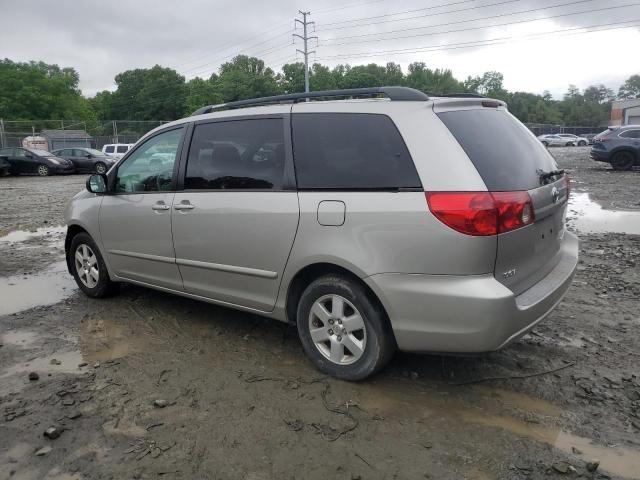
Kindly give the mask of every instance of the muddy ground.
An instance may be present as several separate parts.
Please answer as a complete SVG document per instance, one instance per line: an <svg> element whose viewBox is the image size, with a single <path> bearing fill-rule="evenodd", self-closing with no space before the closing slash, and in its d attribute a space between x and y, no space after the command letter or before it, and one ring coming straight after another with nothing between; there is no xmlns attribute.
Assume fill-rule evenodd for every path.
<svg viewBox="0 0 640 480"><path fill-rule="evenodd" d="M640 172L615 172L588 159L588 148L563 148L551 150L574 180L574 200L569 215L571 228L581 230L581 259L573 288L550 317L520 341L502 351L482 357L462 358L398 354L389 367L371 380L353 385L321 376L305 358L293 327L247 314L135 287L125 286L115 298L93 301L80 294L62 264L62 213L66 200L84 186L85 176L0 178L0 463L0 479L348 479L427 479L640 478L640 236L625 233L640 230ZM50 426L62 433L54 440L42 435ZM597 458L601 464L595 472L587 470L587 462ZM38 373L39 380L29 380L29 372Z"/></svg>

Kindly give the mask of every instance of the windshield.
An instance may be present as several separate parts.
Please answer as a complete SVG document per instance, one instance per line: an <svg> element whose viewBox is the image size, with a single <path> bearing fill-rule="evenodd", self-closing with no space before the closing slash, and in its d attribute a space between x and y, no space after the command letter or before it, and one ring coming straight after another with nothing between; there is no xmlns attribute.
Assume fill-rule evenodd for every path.
<svg viewBox="0 0 640 480"><path fill-rule="evenodd" d="M25 149L27 150L35 155L43 157L51 157L55 155L53 153L44 150L36 149Z"/></svg>

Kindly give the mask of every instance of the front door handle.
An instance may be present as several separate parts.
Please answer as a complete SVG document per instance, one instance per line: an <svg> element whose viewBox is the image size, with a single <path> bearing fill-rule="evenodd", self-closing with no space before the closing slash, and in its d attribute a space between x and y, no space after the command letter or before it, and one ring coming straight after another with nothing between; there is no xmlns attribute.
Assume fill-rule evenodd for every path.
<svg viewBox="0 0 640 480"><path fill-rule="evenodd" d="M188 201L184 201L178 204L175 204L174 207L175 210L190 210L195 208L195 205L189 204L191 203L187 200Z"/></svg>
<svg viewBox="0 0 640 480"><path fill-rule="evenodd" d="M164 202L159 202L150 207L155 211L165 211L170 209L170 206L165 204Z"/></svg>

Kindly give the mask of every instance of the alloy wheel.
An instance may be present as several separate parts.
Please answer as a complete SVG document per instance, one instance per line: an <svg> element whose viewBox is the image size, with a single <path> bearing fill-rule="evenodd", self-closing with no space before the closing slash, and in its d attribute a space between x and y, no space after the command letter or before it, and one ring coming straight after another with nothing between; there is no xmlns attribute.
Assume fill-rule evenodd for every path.
<svg viewBox="0 0 640 480"><path fill-rule="evenodd" d="M97 174L104 174L106 171L106 167L105 165L101 163L97 163L95 166L95 170Z"/></svg>
<svg viewBox="0 0 640 480"><path fill-rule="evenodd" d="M349 365L360 359L365 351L367 336L365 323L361 315L354 305L344 297L334 294L329 294L321 297L314 302L309 313L308 325L311 338L318 351L326 358L337 365Z"/></svg>
<svg viewBox="0 0 640 480"><path fill-rule="evenodd" d="M95 288L99 280L99 269L96 255L88 245L84 244L80 244L76 249L74 260L75 262L76 271L81 282L88 288Z"/></svg>
<svg viewBox="0 0 640 480"><path fill-rule="evenodd" d="M39 165L37 169L37 171L38 175L43 176L48 176L49 172L49 170L47 166L45 165Z"/></svg>

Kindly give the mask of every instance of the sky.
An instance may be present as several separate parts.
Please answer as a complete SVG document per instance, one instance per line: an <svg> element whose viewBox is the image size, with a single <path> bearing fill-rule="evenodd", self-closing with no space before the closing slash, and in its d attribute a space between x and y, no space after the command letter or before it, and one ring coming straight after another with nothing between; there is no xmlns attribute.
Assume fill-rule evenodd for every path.
<svg viewBox="0 0 640 480"><path fill-rule="evenodd" d="M0 57L18 61L38 60L76 69L80 75L80 87L85 95L92 96L98 91L115 89L114 76L127 69L151 67L156 64L173 68L188 79L196 76L207 77L238 53L260 57L277 72L284 63L302 60L300 39L294 40L293 33L302 34L300 24L294 31L294 18L302 18L298 10L310 11L309 35L319 37L309 41L310 61L330 65L399 62L405 72L409 63L419 61L431 68L448 68L459 80L491 70L502 71L507 90L541 93L546 89L559 99L571 83L582 89L590 85L602 83L616 91L629 75L640 73L640 0L342 0L275 0L267 1L171 0L0 0L2 19L0 31Z"/></svg>

